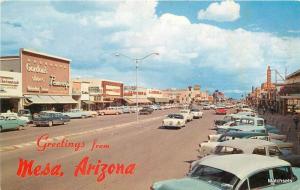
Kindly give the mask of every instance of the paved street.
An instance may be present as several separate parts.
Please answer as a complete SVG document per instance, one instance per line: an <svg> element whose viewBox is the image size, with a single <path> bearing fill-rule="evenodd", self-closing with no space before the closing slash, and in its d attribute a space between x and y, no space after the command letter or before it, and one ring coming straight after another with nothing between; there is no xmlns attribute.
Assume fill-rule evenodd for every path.
<svg viewBox="0 0 300 190"><path fill-rule="evenodd" d="M19 146L15 149L1 152L2 190L25 189L61 189L104 189L117 190L134 189L138 190L145 189L149 189L150 185L155 181L184 176L188 169L190 161L197 159L197 149L199 142L207 140L207 135L213 132L208 129L212 126L213 120L219 117L214 115L213 111L204 111L204 117L201 119L195 119L180 130L160 129L161 122L164 115L178 110L174 109L173 110L155 111L152 115L140 117L140 125L136 127L135 120L135 114L125 114L118 116L108 116L93 118L73 120L69 124L56 126L50 128L46 127L42 128L30 127L25 130L19 131L12 131L1 133L1 146L11 147L12 145ZM114 173L110 174L106 173L105 179L101 182L97 182L97 176L92 171L90 175L74 177L75 166L86 156L90 157L88 163L96 164L99 159L102 163L113 164L121 163L127 165L134 162L136 165L133 175L121 175ZM60 177L52 176L48 177L42 176L21 178L16 175L18 168L19 158L30 160L36 160L35 166L40 163L44 167L49 161L53 166L56 164L61 164L64 176ZM38 137L44 133L48 133L50 138L61 137L73 142L85 142L85 147L76 152L71 148L49 148L42 152L37 150L36 142L35 144L29 142L35 142ZM95 139L98 144L109 145L109 148L98 149L91 151L90 149ZM59 141L59 138L53 142Z"/></svg>

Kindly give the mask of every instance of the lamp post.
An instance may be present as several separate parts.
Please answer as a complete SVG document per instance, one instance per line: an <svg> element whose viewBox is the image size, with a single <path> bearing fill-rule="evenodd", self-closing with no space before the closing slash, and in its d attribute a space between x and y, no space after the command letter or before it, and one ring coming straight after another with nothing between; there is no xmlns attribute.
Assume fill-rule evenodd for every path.
<svg viewBox="0 0 300 190"><path fill-rule="evenodd" d="M138 101L138 70L139 62L140 62L145 59L151 56L155 55L159 55L159 53L155 52L153 53L147 54L146 56L139 58L133 58L129 56L125 55L121 53L115 53L115 56L118 57L124 57L130 60L135 62L136 68L135 66L136 70L136 85L135 83L136 89L136 98L135 96L136 100L136 121L138 125L139 118Z"/></svg>

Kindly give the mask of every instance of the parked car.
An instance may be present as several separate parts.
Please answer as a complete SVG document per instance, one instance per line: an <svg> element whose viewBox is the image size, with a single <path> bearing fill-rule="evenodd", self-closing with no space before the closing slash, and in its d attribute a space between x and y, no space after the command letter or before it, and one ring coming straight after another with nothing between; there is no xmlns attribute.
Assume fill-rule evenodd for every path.
<svg viewBox="0 0 300 190"><path fill-rule="evenodd" d="M9 117L15 117L19 119L19 120L23 120L24 122L28 124L29 122L30 124L30 119L28 117L19 115L17 113L11 112L7 112L5 113L1 113L0 115L6 118Z"/></svg>
<svg viewBox="0 0 300 190"><path fill-rule="evenodd" d="M227 114L227 110L224 108L216 108L215 113L218 115L226 115Z"/></svg>
<svg viewBox="0 0 300 190"><path fill-rule="evenodd" d="M237 154L231 155L218 156L200 160L188 174L186 177L179 179L173 179L156 182L151 186L151 190L202 190L243 190L258 189L295 190L299 190L300 182L300 168L292 168L290 164L283 160L266 156L246 154Z"/></svg>
<svg viewBox="0 0 300 190"><path fill-rule="evenodd" d="M210 109L216 109L216 105L212 104L210 105Z"/></svg>
<svg viewBox="0 0 300 190"><path fill-rule="evenodd" d="M210 110L211 108L211 106L209 105L204 105L202 109L205 110Z"/></svg>
<svg viewBox="0 0 300 190"><path fill-rule="evenodd" d="M132 110L129 108L131 107L125 106L123 107L122 108L122 113L126 114L127 113L132 113Z"/></svg>
<svg viewBox="0 0 300 190"><path fill-rule="evenodd" d="M184 116L181 114L170 114L164 119L163 119L162 123L162 127L167 128L180 128L185 127L186 122Z"/></svg>
<svg viewBox="0 0 300 190"><path fill-rule="evenodd" d="M46 126L50 127L54 125L63 124L65 124L70 121L70 117L65 115L60 112L50 111L42 111L38 116L33 119L33 124L36 126Z"/></svg>
<svg viewBox="0 0 300 190"><path fill-rule="evenodd" d="M254 128L254 126L263 127L265 130L265 123L263 118L256 117L242 116L237 120L235 120L233 125L230 123L226 125L227 124L225 124L221 126L217 126L217 128L222 129L227 129L233 126L242 128L243 127L253 126Z"/></svg>
<svg viewBox="0 0 300 190"><path fill-rule="evenodd" d="M198 119L203 117L203 111L202 113L199 109L194 108L190 110L192 111L191 112L192 114L194 119Z"/></svg>
<svg viewBox="0 0 300 190"><path fill-rule="evenodd" d="M100 110L97 110L98 114L99 115L103 115L101 116L108 115L118 115L122 114L122 111L120 109L116 109L112 107L108 107L108 108Z"/></svg>
<svg viewBox="0 0 300 190"><path fill-rule="evenodd" d="M180 110L180 113L184 115L184 117L188 118L187 119L187 123L188 122L193 120L193 115L189 109L184 109Z"/></svg>
<svg viewBox="0 0 300 190"><path fill-rule="evenodd" d="M18 111L18 116L21 117L27 117L28 118L28 122L31 123L33 119L33 116L30 110L28 109L22 109Z"/></svg>
<svg viewBox="0 0 300 190"><path fill-rule="evenodd" d="M158 106L154 104L154 105L149 106L154 110L158 110Z"/></svg>
<svg viewBox="0 0 300 190"><path fill-rule="evenodd" d="M215 120L214 121L215 127L221 126L227 123L228 122L232 121L239 122L242 116L243 115L233 114L227 114L229 115L225 115L223 119Z"/></svg>
<svg viewBox="0 0 300 190"><path fill-rule="evenodd" d="M6 117L2 115L0 117L0 132L4 131L5 130L14 129L18 129L19 131L20 127L25 127L27 126L27 122L24 120L19 119L17 116L8 116Z"/></svg>
<svg viewBox="0 0 300 190"><path fill-rule="evenodd" d="M90 111L84 111L89 114L87 115L91 115L91 117L95 117L99 115L98 114L97 111L96 111L88 110Z"/></svg>
<svg viewBox="0 0 300 190"><path fill-rule="evenodd" d="M74 118L83 118L92 117L91 113L90 113L86 111L84 111L80 109L72 109L68 112L61 113L64 115L69 116L69 118L73 119Z"/></svg>
<svg viewBox="0 0 300 190"><path fill-rule="evenodd" d="M140 110L139 111L140 116L141 115L145 115L152 114L152 113L154 110L150 107L144 107Z"/></svg>
<svg viewBox="0 0 300 190"><path fill-rule="evenodd" d="M241 139L260 139L269 141L270 139L270 137L265 133L261 133L245 131L237 131L233 132L230 132L219 135L209 135L208 137L208 141L203 143L199 144L199 152L201 156L206 156L204 155L212 154L214 150L220 143L228 140Z"/></svg>
<svg viewBox="0 0 300 190"><path fill-rule="evenodd" d="M260 155L276 157L280 159L285 160L291 163L292 166L296 167L300 167L300 155L290 154L286 155L282 153L276 143L264 140L258 139L233 139L235 140L230 140L222 142L217 143L219 144L208 154L212 154L212 156L224 155L229 154L256 154ZM194 164L193 162L192 167ZM199 161L194 161L197 162Z"/></svg>

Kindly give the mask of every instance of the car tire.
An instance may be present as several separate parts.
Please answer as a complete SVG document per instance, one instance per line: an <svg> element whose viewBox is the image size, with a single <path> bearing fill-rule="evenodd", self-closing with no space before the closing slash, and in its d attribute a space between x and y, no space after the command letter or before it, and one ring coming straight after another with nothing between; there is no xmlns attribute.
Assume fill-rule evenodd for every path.
<svg viewBox="0 0 300 190"><path fill-rule="evenodd" d="M51 121L48 122L48 127L52 127L53 126L53 122Z"/></svg>

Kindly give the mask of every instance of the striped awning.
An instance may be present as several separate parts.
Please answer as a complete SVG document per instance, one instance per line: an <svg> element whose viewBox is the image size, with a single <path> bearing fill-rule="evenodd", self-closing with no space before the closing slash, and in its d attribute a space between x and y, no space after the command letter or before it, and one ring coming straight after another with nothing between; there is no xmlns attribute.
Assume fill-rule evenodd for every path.
<svg viewBox="0 0 300 190"><path fill-rule="evenodd" d="M70 96L58 96L40 95L24 95L26 99L26 104L76 104L77 102Z"/></svg>

